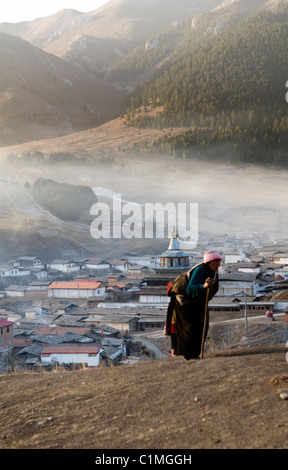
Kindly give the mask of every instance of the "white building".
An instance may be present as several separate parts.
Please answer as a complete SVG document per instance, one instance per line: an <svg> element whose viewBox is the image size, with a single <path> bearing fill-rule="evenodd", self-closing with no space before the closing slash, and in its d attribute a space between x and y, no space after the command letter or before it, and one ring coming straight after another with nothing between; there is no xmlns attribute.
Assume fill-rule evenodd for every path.
<svg viewBox="0 0 288 470"><path fill-rule="evenodd" d="M258 283L257 279L258 273L221 273L219 276L219 289L217 293L218 296L225 296L238 295L242 292L245 291L247 295L251 296L255 296L258 291Z"/></svg>
<svg viewBox="0 0 288 470"><path fill-rule="evenodd" d="M58 281L52 282L48 288L48 297L59 298L75 299L79 298L100 297L104 298L105 294L105 286L99 281L88 281L81 280L77 281L71 282L66 282Z"/></svg>
<svg viewBox="0 0 288 470"><path fill-rule="evenodd" d="M13 262L14 266L23 267L37 268L41 269L45 267L44 266L40 258L39 258L35 256L22 256L18 258Z"/></svg>
<svg viewBox="0 0 288 470"><path fill-rule="evenodd" d="M260 267L257 263L256 265L251 263L252 264L247 264L249 263L245 264L237 264L238 272L249 273L255 273L260 274Z"/></svg>
<svg viewBox="0 0 288 470"><path fill-rule="evenodd" d="M3 265L1 266L0 267L0 276L3 277L13 277L26 276L31 275L31 270L26 268L19 267L8 265Z"/></svg>
<svg viewBox="0 0 288 470"><path fill-rule="evenodd" d="M70 273L75 272L79 270L79 267L77 263L72 260L55 260L51 263L50 268L53 269L54 269L58 271L66 273Z"/></svg>
<svg viewBox="0 0 288 470"><path fill-rule="evenodd" d="M231 264L240 263L238 262L244 261L245 257L243 254L235 253L233 254L226 254L225 257L225 264Z"/></svg>
<svg viewBox="0 0 288 470"><path fill-rule="evenodd" d="M102 271L107 271L107 273L110 269L110 265L107 261L103 261L99 259L95 258L91 258L93 259L88 259L85 264L86 268L88 269Z"/></svg>
<svg viewBox="0 0 288 470"><path fill-rule="evenodd" d="M273 260L275 264L277 264L288 265L288 255L286 254L275 254Z"/></svg>
<svg viewBox="0 0 288 470"><path fill-rule="evenodd" d="M129 257L128 255L128 260L131 264L135 264L152 269L160 266L160 256L155 256L145 255L139 256L141 255L130 255ZM132 267L128 268L131 269L131 268Z"/></svg>
<svg viewBox="0 0 288 470"><path fill-rule="evenodd" d="M167 287L149 287L147 288L143 287L139 293L139 303L142 304L155 304L160 305L158 304L168 305L171 299L167 295Z"/></svg>
<svg viewBox="0 0 288 470"><path fill-rule="evenodd" d="M99 362L101 349L100 345L92 344L86 344L77 343L73 344L67 344L45 345L42 350L41 355L41 363L47 365L55 363L64 364L84 364L90 367L95 367L99 366Z"/></svg>
<svg viewBox="0 0 288 470"><path fill-rule="evenodd" d="M125 273L128 271L130 264L128 261L122 260L113 260L109 262L111 263L110 264L111 268L121 272Z"/></svg>

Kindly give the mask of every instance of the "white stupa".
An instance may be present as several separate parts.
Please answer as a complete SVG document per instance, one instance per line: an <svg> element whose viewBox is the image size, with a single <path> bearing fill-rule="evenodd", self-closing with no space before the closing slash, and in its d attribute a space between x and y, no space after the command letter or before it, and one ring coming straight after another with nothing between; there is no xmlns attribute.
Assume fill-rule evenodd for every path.
<svg viewBox="0 0 288 470"><path fill-rule="evenodd" d="M183 252L179 245L178 236L174 228L171 236L169 246L167 250L161 254L160 259L160 266L164 268L184 268L190 266L189 259L189 255Z"/></svg>

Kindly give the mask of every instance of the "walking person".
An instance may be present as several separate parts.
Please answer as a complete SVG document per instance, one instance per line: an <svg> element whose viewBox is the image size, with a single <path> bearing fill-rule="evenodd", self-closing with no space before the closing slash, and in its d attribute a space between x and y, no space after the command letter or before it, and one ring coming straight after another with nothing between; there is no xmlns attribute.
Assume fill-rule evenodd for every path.
<svg viewBox="0 0 288 470"><path fill-rule="evenodd" d="M170 320L169 334L171 335L171 356L176 355L182 355L187 360L200 358L202 348L202 358L204 342L207 336L209 325L209 320L208 303L214 296L218 290L219 286L218 269L221 263L221 257L217 251L207 251L203 257L203 262L177 277L174 282L169 284L167 293L171 298L168 309Z"/></svg>

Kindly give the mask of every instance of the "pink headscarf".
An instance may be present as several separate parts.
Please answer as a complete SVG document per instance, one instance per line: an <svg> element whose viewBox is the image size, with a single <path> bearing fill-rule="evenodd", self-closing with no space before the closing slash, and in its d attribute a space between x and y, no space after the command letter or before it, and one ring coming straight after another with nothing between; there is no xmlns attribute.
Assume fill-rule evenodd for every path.
<svg viewBox="0 0 288 470"><path fill-rule="evenodd" d="M213 260L219 259L220 261L221 259L221 257L218 252L213 250L214 251L209 251L204 254L204 258L203 259L204 263L207 263Z"/></svg>

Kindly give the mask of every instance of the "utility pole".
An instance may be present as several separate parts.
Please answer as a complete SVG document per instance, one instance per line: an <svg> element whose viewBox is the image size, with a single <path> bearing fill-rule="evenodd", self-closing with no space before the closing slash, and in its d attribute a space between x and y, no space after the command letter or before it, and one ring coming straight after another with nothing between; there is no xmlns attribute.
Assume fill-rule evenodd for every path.
<svg viewBox="0 0 288 470"><path fill-rule="evenodd" d="M243 290L244 294L245 304L245 324L246 330L247 340L248 342L248 325L247 310L247 302L246 295L246 291L244 288L244 292Z"/></svg>

